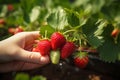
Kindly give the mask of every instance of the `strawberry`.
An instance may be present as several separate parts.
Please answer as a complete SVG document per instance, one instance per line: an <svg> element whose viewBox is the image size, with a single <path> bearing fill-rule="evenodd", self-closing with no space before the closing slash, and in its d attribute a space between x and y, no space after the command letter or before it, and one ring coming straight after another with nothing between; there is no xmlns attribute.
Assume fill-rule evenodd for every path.
<svg viewBox="0 0 120 80"><path fill-rule="evenodd" d="M24 31L23 28L19 27L14 28L12 27L8 29L8 32L12 34L16 34L20 32L23 32Z"/></svg>
<svg viewBox="0 0 120 80"><path fill-rule="evenodd" d="M5 24L5 20L4 19L0 19L0 24Z"/></svg>
<svg viewBox="0 0 120 80"><path fill-rule="evenodd" d="M77 67L81 68L85 68L87 65L89 60L87 56L86 57L80 58L81 57L77 57L74 59L74 63Z"/></svg>
<svg viewBox="0 0 120 80"><path fill-rule="evenodd" d="M58 32L54 32L51 36L51 41L52 49L54 50L61 49L64 44L66 43L66 39L65 38L62 34Z"/></svg>
<svg viewBox="0 0 120 80"><path fill-rule="evenodd" d="M32 52L39 52L39 49L36 47L35 46L32 50Z"/></svg>
<svg viewBox="0 0 120 80"><path fill-rule="evenodd" d="M14 32L14 34L16 34L20 32L23 32L24 31L23 28L19 27L17 27Z"/></svg>
<svg viewBox="0 0 120 80"><path fill-rule="evenodd" d="M72 42L66 42L66 43L61 50L61 58L64 59L71 55L75 50L76 48L75 44Z"/></svg>
<svg viewBox="0 0 120 80"><path fill-rule="evenodd" d="M58 64L60 59L60 51L59 50L53 51L53 49L50 53L50 58L52 63L54 64Z"/></svg>
<svg viewBox="0 0 120 80"><path fill-rule="evenodd" d="M14 9L13 5L11 4L7 5L8 12L9 11L13 11Z"/></svg>
<svg viewBox="0 0 120 80"><path fill-rule="evenodd" d="M116 28L112 31L111 36L115 38L119 33L120 31L118 28Z"/></svg>
<svg viewBox="0 0 120 80"><path fill-rule="evenodd" d="M49 40L45 39L43 41L42 39L39 43L38 41L37 48L38 48L40 53L42 54L40 55L48 55L51 49L51 42Z"/></svg>
<svg viewBox="0 0 120 80"><path fill-rule="evenodd" d="M8 31L10 34L14 34L15 30L15 28L9 28Z"/></svg>
<svg viewBox="0 0 120 80"><path fill-rule="evenodd" d="M89 59L87 55L86 56L86 52L81 52L79 53L81 54L77 53L77 57L76 55L74 59L74 64L78 67L83 69L84 68L86 67L89 61Z"/></svg>

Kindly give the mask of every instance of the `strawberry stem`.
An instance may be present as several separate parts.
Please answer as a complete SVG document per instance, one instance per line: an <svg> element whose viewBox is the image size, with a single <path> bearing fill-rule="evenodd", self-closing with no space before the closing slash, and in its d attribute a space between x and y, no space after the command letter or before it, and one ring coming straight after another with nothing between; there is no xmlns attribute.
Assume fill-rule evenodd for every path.
<svg viewBox="0 0 120 80"><path fill-rule="evenodd" d="M80 38L79 39L79 44L81 47L82 42Z"/></svg>
<svg viewBox="0 0 120 80"><path fill-rule="evenodd" d="M68 34L66 33L77 31L74 29L70 29L72 30L68 30L63 33L63 35Z"/></svg>
<svg viewBox="0 0 120 80"><path fill-rule="evenodd" d="M47 37L47 30L45 30L45 40Z"/></svg>

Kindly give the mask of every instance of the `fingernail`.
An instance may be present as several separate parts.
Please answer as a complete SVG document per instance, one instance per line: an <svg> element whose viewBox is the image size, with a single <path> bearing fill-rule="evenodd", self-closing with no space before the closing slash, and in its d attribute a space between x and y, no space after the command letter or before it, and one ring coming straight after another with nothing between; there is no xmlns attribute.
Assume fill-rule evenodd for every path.
<svg viewBox="0 0 120 80"><path fill-rule="evenodd" d="M40 60L41 64L44 64L49 63L49 57L47 56L41 56Z"/></svg>

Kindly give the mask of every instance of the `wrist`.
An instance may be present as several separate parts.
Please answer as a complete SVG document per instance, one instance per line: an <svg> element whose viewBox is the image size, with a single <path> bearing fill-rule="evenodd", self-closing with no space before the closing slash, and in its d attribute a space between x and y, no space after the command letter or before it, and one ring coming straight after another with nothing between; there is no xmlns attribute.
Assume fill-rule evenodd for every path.
<svg viewBox="0 0 120 80"><path fill-rule="evenodd" d="M7 52L6 54L7 48L6 50L5 42L4 41L0 41L0 63L3 62L9 61L8 60L9 58L7 56Z"/></svg>
<svg viewBox="0 0 120 80"><path fill-rule="evenodd" d="M0 41L0 58L3 53L3 43L4 42Z"/></svg>

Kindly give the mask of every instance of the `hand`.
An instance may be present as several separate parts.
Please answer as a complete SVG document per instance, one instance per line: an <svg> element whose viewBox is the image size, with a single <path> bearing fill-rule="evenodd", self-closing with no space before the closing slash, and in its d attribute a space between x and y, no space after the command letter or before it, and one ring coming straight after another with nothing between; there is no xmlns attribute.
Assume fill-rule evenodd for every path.
<svg viewBox="0 0 120 80"><path fill-rule="evenodd" d="M47 56L43 56L39 54L41 53L37 52L31 52L31 51L33 47L33 43L34 45L35 41L40 35L39 36L39 31L36 31L32 32L24 32L18 33L9 38L4 40L0 42L0 72L18 71L23 70L27 70L40 67L48 63L49 63L49 57Z"/></svg>

